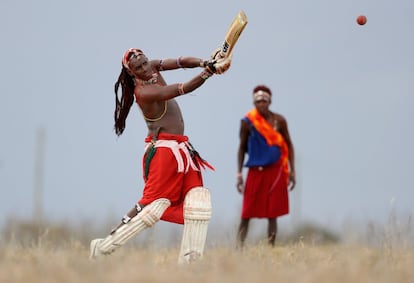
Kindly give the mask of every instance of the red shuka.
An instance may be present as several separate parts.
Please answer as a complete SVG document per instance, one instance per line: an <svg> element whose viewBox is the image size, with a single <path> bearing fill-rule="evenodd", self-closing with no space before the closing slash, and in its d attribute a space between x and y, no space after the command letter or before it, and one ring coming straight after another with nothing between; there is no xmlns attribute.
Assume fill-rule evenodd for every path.
<svg viewBox="0 0 414 283"><path fill-rule="evenodd" d="M241 217L242 219L253 218L275 218L289 213L288 184L288 178L282 164L281 159L278 163L263 167L250 167L246 178Z"/></svg>
<svg viewBox="0 0 414 283"><path fill-rule="evenodd" d="M150 162L148 179L145 180L145 185L142 198L137 202L144 205L149 204L154 201L161 198L165 198L171 201L171 205L162 215L161 220L180 224L184 224L183 209L184 199L186 195L192 188L203 185L202 175L200 170L196 171L190 167L188 172L178 172L178 166L176 158L170 148L166 147L157 147L155 153ZM186 136L173 135L160 133L157 140L175 140L179 142L189 141ZM188 166L184 152L179 150L184 162L184 167ZM198 160L197 167L209 165L208 163ZM145 171L145 154L142 160L143 172ZM151 140L149 136L145 141Z"/></svg>

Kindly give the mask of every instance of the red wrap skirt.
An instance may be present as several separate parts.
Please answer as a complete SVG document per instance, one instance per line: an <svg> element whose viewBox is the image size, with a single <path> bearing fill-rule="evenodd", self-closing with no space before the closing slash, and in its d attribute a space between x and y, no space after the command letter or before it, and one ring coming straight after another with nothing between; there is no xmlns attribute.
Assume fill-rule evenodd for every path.
<svg viewBox="0 0 414 283"><path fill-rule="evenodd" d="M199 170L195 170L190 166L187 172L179 172L178 167L177 160L170 148L166 147L157 147L154 155L151 159L149 166L149 172L148 177L145 181L145 185L142 198L137 202L141 204L146 205L158 199L163 198L170 200L171 205L162 215L161 220L180 224L184 224L183 209L184 199L186 195L192 188L203 185L202 175L199 169L200 164L196 164ZM181 136L166 134L160 134L157 140L174 140L180 143L188 140L186 136ZM183 161L184 168L187 167L188 161L184 152L180 149L180 154ZM145 154L142 160L143 172L145 168Z"/></svg>
<svg viewBox="0 0 414 283"><path fill-rule="evenodd" d="M243 203L241 217L242 219L253 218L275 218L289 213L288 184L288 176L283 172L280 161L272 165L261 167L251 167L249 168L245 183L245 188L243 196Z"/></svg>

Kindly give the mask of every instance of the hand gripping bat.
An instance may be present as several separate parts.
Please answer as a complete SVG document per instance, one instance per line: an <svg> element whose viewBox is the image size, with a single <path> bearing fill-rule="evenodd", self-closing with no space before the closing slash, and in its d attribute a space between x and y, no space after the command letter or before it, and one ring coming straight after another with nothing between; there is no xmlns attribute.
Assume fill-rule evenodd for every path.
<svg viewBox="0 0 414 283"><path fill-rule="evenodd" d="M217 48L211 55L210 61L204 61L204 66L207 66L211 73L222 74L226 72L230 67L232 59L232 53L233 49L237 42L241 34L248 22L247 17L243 11L240 11L236 16L230 26L225 37L225 39L221 47Z"/></svg>

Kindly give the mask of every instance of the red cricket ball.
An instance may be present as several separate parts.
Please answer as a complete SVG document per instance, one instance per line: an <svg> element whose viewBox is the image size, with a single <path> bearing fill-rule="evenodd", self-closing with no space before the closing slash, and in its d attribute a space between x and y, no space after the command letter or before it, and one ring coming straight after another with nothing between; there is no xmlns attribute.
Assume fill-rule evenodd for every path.
<svg viewBox="0 0 414 283"><path fill-rule="evenodd" d="M367 21L367 19L365 15L361 15L357 17L357 23L360 25L365 25Z"/></svg>

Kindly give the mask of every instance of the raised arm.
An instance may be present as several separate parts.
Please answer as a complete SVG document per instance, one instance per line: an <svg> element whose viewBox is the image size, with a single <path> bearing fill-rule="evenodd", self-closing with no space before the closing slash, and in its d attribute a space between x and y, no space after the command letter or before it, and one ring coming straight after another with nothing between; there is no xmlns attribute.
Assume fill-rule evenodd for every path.
<svg viewBox="0 0 414 283"><path fill-rule="evenodd" d="M230 67L232 59L231 55L225 58L217 58L213 55L209 60L204 60L200 58L194 57L179 57L175 59L171 59L152 60L150 65L154 66L157 71L172 70L180 68L197 68L195 67L207 68L210 72L214 73L221 74L225 73Z"/></svg>
<svg viewBox="0 0 414 283"><path fill-rule="evenodd" d="M181 68L188 68L205 67L207 61L200 58L194 57L179 57L175 59L171 58L158 60L153 60L153 64L155 65L157 70L161 71L166 70L171 70Z"/></svg>
<svg viewBox="0 0 414 283"><path fill-rule="evenodd" d="M146 102L163 101L171 99L191 92L203 85L206 80L213 75L208 69L204 69L202 72L188 81L183 83L178 83L164 86L156 85L150 85L143 88L139 88L139 93L136 94L142 102Z"/></svg>

